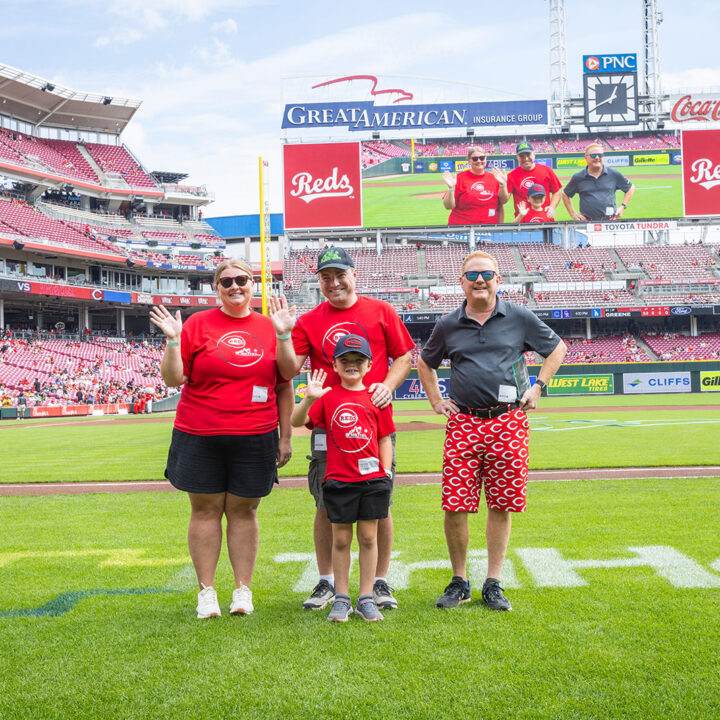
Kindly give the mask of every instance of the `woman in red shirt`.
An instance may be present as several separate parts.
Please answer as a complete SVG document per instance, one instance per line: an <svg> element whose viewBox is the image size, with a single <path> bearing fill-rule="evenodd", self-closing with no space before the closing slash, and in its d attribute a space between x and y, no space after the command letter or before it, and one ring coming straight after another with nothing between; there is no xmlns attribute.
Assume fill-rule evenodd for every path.
<svg viewBox="0 0 720 720"><path fill-rule="evenodd" d="M467 153L469 169L458 173L455 177L448 171L443 172L443 179L449 188L443 195L444 208L451 211L448 222L449 225L495 224L503 221L503 207L509 198L506 173L494 170L486 171L487 154L483 148L472 146Z"/></svg>
<svg viewBox="0 0 720 720"><path fill-rule="evenodd" d="M214 283L222 306L191 315L183 325L179 310L173 315L163 306L153 307L149 318L168 338L160 369L163 380L167 386L183 386L177 410L165 474L173 486L188 493L191 507L188 544L200 587L197 610L198 619L221 615L213 582L222 543L222 517L226 516L228 552L235 578L230 614L249 614L253 609L250 585L258 547L257 508L277 480L277 467L286 464L292 454L290 417L294 401L291 383L280 376L276 362L277 338L270 319L252 310L253 276L251 267L239 259L223 261L216 269Z"/></svg>

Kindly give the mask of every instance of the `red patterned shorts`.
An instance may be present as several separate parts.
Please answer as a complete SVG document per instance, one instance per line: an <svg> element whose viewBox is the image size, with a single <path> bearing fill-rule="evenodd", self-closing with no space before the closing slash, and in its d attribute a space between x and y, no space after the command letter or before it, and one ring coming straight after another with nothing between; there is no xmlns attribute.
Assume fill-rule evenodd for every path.
<svg viewBox="0 0 720 720"><path fill-rule="evenodd" d="M453 414L447 422L443 459L442 492L442 509L448 511L478 512L480 493L484 484L487 508L521 513L526 507L526 486L528 471L528 420L524 410L515 409L496 418L481 419L462 413Z"/></svg>

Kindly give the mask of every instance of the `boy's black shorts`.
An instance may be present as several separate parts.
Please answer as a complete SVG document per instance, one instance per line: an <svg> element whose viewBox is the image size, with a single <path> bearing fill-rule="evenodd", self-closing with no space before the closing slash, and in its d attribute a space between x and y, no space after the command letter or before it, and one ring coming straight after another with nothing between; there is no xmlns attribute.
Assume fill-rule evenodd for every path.
<svg viewBox="0 0 720 720"><path fill-rule="evenodd" d="M332 479L325 481L323 488L324 502L328 517L332 523L343 524L352 524L360 520L383 519L387 517L392 491L392 479L388 477L352 482L343 482Z"/></svg>

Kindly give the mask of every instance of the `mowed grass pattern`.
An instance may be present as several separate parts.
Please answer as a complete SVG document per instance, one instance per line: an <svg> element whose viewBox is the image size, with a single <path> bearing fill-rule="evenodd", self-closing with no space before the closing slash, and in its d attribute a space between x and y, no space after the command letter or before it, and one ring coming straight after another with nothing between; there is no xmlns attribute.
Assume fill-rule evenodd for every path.
<svg viewBox="0 0 720 720"><path fill-rule="evenodd" d="M685 554L706 569L720 571L716 512L720 498L719 479L574 482L531 484L528 512L516 517L508 557L515 566L519 587L506 591L515 606L512 613L491 613L482 606L475 586L473 603L451 611L437 611L433 603L449 579L449 569L414 569L408 589L397 590L400 607L379 624L365 623L355 616L345 626L326 622L326 611L304 612L299 608L304 594L293 591L303 564L274 562L277 553L312 553L312 500L304 490L275 491L260 505L261 545L253 586L256 613L243 619L227 615L232 586L230 568L223 554L216 581L225 615L213 621L197 621L194 616L196 590L185 543L188 499L177 493L2 498L0 516L0 717L16 720L202 718L311 718L374 717L413 719L506 717L515 719L636 718L650 720L674 717L702 720L716 717L719 701L720 588L677 588L647 567L582 569L586 587L538 587L514 550L521 548L554 548L571 560L632 558L631 546L665 545ZM438 486L397 487L394 506L397 556L406 562L446 560ZM18 617L17 612L42 606L62 592L144 590L154 588L175 591L153 594L90 596L57 617ZM471 518L471 549L483 548L483 517ZM354 571L350 584L355 599L357 576ZM10 553L34 553L15 560Z"/></svg>
<svg viewBox="0 0 720 720"><path fill-rule="evenodd" d="M449 213L442 207L442 197L444 184L440 173L422 173L420 174L363 180L363 224L368 227L407 227L427 225L446 225ZM683 217L681 168L677 166L617 168L636 185L636 193L622 219L631 220L646 218ZM581 168L555 170L563 185ZM505 207L505 223L512 223L514 216L513 204L510 200ZM557 221L571 220L561 201L557 214ZM578 210L578 198L574 197L574 206ZM618 203L623 196L618 192Z"/></svg>
<svg viewBox="0 0 720 720"><path fill-rule="evenodd" d="M542 398L538 409L529 414L531 469L695 465L720 465L720 447L717 442L720 425L720 412L706 405L720 402L711 393L679 396L618 396L606 398ZM173 418L168 414L149 422L144 416L119 422L65 421L8 421L0 427L0 437L4 442L2 483L43 482L82 482L163 480ZM441 470L445 420L441 416L431 413L428 401L404 401L395 403L395 423L418 423L418 431L399 431L397 441L397 471L401 473L437 472ZM301 476L307 473L307 456L310 451L309 436L293 437L293 456L289 464L280 470L280 477ZM603 408L602 412L583 411L583 404ZM615 410L616 405L638 407L637 411ZM554 413L543 410L566 407L570 412Z"/></svg>

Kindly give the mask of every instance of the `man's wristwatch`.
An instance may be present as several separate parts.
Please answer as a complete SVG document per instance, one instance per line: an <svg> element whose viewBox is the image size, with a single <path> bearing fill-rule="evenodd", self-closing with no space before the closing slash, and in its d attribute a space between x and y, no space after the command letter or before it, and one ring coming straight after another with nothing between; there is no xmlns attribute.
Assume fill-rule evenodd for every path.
<svg viewBox="0 0 720 720"><path fill-rule="evenodd" d="M535 382L534 385L538 386L541 390L547 387L547 384L543 381L538 378Z"/></svg>
<svg viewBox="0 0 720 720"><path fill-rule="evenodd" d="M623 202L622 204L621 202L621 207L624 207L622 208L627 209L627 204Z"/></svg>

